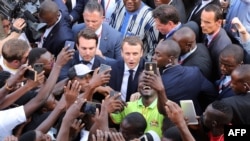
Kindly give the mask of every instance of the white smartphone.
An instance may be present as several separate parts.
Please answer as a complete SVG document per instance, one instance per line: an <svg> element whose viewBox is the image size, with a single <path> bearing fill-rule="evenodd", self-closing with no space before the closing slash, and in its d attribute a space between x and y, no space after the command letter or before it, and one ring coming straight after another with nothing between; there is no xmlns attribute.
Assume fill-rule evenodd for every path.
<svg viewBox="0 0 250 141"><path fill-rule="evenodd" d="M188 118L188 125L197 125L198 123L198 121L196 117L196 114L193 102L192 100L180 100L180 104L184 114L184 116Z"/></svg>

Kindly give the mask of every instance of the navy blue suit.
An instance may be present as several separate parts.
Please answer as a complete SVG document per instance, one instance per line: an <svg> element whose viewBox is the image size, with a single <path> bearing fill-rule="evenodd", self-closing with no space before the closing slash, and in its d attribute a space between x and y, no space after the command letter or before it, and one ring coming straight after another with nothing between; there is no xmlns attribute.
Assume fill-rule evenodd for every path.
<svg viewBox="0 0 250 141"><path fill-rule="evenodd" d="M79 51L75 51L73 58L74 59L72 59L66 64L65 64L61 70L61 72L59 76L58 81L63 80L65 78L67 78L68 74L68 72L69 68L70 68L77 64L80 64L81 62L79 58ZM94 70L100 66L101 64L105 64L109 65L110 63L110 62L105 60L101 57L96 55L94 60L94 64L92 66L92 70Z"/></svg>
<svg viewBox="0 0 250 141"><path fill-rule="evenodd" d="M60 53L61 49L65 46L65 40L74 41L73 34L72 30L69 27L67 21L66 23L62 17L61 19L53 28L48 35L44 41L43 46L45 48L49 51L56 56Z"/></svg>
<svg viewBox="0 0 250 141"><path fill-rule="evenodd" d="M124 73L124 63L125 63L123 59L121 59L111 64L112 69L111 72L111 77L109 82L109 86L116 91L121 91L121 89ZM137 70L135 74L133 83L133 87L131 88L133 93L136 92L137 92L138 86L138 84L139 74L143 71L144 67L144 62L146 62L142 59L141 59ZM126 98L126 101L129 101L130 98L130 94L129 96L127 94Z"/></svg>
<svg viewBox="0 0 250 141"><path fill-rule="evenodd" d="M221 88L221 93L218 95L217 100L220 100L228 97L235 96L236 95L230 86L230 84L229 84L226 86ZM220 91L220 87L219 89L220 84L223 79L218 80L216 82L216 86L217 86L219 91Z"/></svg>
<svg viewBox="0 0 250 141"><path fill-rule="evenodd" d="M121 45L123 38L120 32L119 32L110 26L106 23L103 23L102 26L101 36L99 48L104 56L109 60L111 59L112 60L121 58ZM78 24L73 26L72 29L75 36L77 35L79 31L85 28L86 26L83 22L82 24Z"/></svg>
<svg viewBox="0 0 250 141"><path fill-rule="evenodd" d="M212 83L210 82L203 76L198 67L185 67L180 65L176 65L176 66L166 69L162 74L162 79L165 89L167 96L167 98L179 104L180 99L181 100L193 100L197 115L201 115L202 113L202 109L200 104L199 97L201 95L207 96L207 102L211 102L217 97L217 93Z"/></svg>

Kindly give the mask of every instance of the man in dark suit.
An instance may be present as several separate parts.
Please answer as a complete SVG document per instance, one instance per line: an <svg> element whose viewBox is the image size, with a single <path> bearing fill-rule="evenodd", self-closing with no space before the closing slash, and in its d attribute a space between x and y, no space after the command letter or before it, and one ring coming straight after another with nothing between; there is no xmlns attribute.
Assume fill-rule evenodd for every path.
<svg viewBox="0 0 250 141"><path fill-rule="evenodd" d="M204 42L208 49L210 53L212 59L213 65L213 80L216 80L220 78L221 74L219 68L219 55L222 50L228 45L232 43L226 32L221 26L223 18L223 14L221 9L219 6L212 4L210 4L204 8L201 14L201 27L202 31L205 35L205 42Z"/></svg>
<svg viewBox="0 0 250 141"><path fill-rule="evenodd" d="M111 72L111 76L109 84L110 87L115 90L121 92L121 96L124 101L129 101L130 97L132 93L137 92L138 84L138 80L139 74L143 71L144 67L144 60L141 58L143 54L143 44L139 37L137 36L128 36L123 40L121 52L123 59L118 60L111 65L112 69ZM130 77L132 77L132 79L130 82Z"/></svg>
<svg viewBox="0 0 250 141"><path fill-rule="evenodd" d="M85 29L79 32L78 34L76 43L77 51L75 51L73 59L71 60L63 67L59 77L59 80L61 80L67 77L67 75L68 69L77 64L78 64L82 63L86 65L92 70L96 69L97 68L102 64L107 64L108 62L109 61L105 61L102 57L95 55L95 54L97 47L98 42L98 38L94 31L92 29L86 28Z"/></svg>
<svg viewBox="0 0 250 141"><path fill-rule="evenodd" d="M220 5L219 0L199 0L195 6L192 10L190 14L187 17L187 21L193 21L197 23L199 25L201 24L201 14L203 9L210 4L213 4ZM200 33L199 31L199 37L197 41L198 42L202 42L203 36L203 35L201 31L201 27L199 26L200 30L199 29Z"/></svg>
<svg viewBox="0 0 250 141"><path fill-rule="evenodd" d="M73 41L73 35L72 31L69 27L69 24L65 20L62 13L60 12L58 7L56 3L52 1L45 1L41 4L40 8L39 15L41 22L43 22L47 24L47 27L43 35L39 44L39 47L43 47L47 49L49 51L56 56L58 55L61 50L65 45L65 41L70 40L68 41Z"/></svg>
<svg viewBox="0 0 250 141"><path fill-rule="evenodd" d="M181 49L181 54L179 58L179 64L181 64L183 66L197 66L201 71L204 76L208 79L210 78L212 70L212 62L208 49L203 45L205 44L196 44L196 37L194 32L188 27L182 27L182 28L175 32L173 36L173 40L175 40L179 45Z"/></svg>
<svg viewBox="0 0 250 141"><path fill-rule="evenodd" d="M228 97L234 96L236 95L233 91L230 85L231 83L231 74L234 69L239 66L243 64L244 53L243 49L239 46L235 44L231 44L225 47L221 52L219 58L220 70L222 74L222 78L216 81L216 85L218 89L219 95L217 99L219 100Z"/></svg>
<svg viewBox="0 0 250 141"><path fill-rule="evenodd" d="M166 40L167 39L172 39L173 34L185 24L183 24L180 21L180 17L177 10L174 6L165 4L162 4L154 9L153 12L153 16L155 23L156 28L160 33L158 40L159 41L162 39ZM189 27L196 33L198 33L197 29L198 30L199 29L198 25L194 22L191 22L184 25Z"/></svg>
<svg viewBox="0 0 250 141"><path fill-rule="evenodd" d="M99 44L98 42L98 47L96 55L98 55L103 58L107 60L112 60L121 58L121 54L120 49L121 47L122 37L121 33L109 26L107 23L103 22L104 18L103 13L104 12L102 7L99 3L94 1L91 1L86 4L83 14L85 23L74 25L72 29L73 29L74 35L78 35L76 34L82 29L87 28L85 27L90 28L94 30L98 36Z"/></svg>
<svg viewBox="0 0 250 141"><path fill-rule="evenodd" d="M161 73L163 83L168 99L178 103L182 100L186 100L188 99L193 100L194 105L197 115L201 115L204 109L202 111L202 107L204 108L211 102L215 99L217 95L214 87L212 83L205 78L197 67L192 67L182 66L178 64L178 59L181 52L180 48L177 42L170 40L164 40L158 44L155 50L155 53L153 57L153 61L157 62L157 64ZM199 100L200 95L201 96L205 97L207 103L202 103Z"/></svg>

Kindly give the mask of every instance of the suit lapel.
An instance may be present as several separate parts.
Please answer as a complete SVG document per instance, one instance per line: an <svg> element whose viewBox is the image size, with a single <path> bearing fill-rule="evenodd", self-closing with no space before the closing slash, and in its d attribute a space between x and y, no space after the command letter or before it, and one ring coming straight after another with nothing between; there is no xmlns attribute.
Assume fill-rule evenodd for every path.
<svg viewBox="0 0 250 141"><path fill-rule="evenodd" d="M100 49L103 53L108 52L106 51L108 47L107 48L108 43L107 45L108 37L107 27L106 26L108 25L102 24L102 27L101 38L99 47Z"/></svg>
<svg viewBox="0 0 250 141"><path fill-rule="evenodd" d="M117 84L118 90L121 91L122 81L123 81L124 69L124 63L126 63L122 60L120 61L118 61L117 66L118 69L117 74L118 77L114 79L117 79L117 82L116 80Z"/></svg>

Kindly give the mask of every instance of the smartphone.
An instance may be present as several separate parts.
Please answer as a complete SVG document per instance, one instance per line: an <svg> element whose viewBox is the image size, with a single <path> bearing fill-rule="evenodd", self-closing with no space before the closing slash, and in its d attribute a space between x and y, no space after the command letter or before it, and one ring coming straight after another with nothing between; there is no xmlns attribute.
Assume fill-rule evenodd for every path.
<svg viewBox="0 0 250 141"><path fill-rule="evenodd" d="M96 111L96 108L98 108L100 112L101 106L101 104L99 103L87 101L88 102L86 102L82 105L81 110L83 113L91 115L95 115Z"/></svg>
<svg viewBox="0 0 250 141"><path fill-rule="evenodd" d="M27 69L24 74L24 77L28 79L30 79L34 81L36 81L37 72L33 70L29 69Z"/></svg>
<svg viewBox="0 0 250 141"><path fill-rule="evenodd" d="M149 71L154 74L157 74L157 63L155 62L145 62L144 69L144 70Z"/></svg>
<svg viewBox="0 0 250 141"><path fill-rule="evenodd" d="M69 40L65 41L65 45L63 46L68 47L69 47L68 50L70 49L74 49L75 45L75 42L73 41L67 41Z"/></svg>
<svg viewBox="0 0 250 141"><path fill-rule="evenodd" d="M43 70L43 68L44 64L42 63L35 63L33 66L33 68L37 73L38 74L42 72Z"/></svg>
<svg viewBox="0 0 250 141"><path fill-rule="evenodd" d="M99 73L101 73L107 70L111 70L111 66L105 64L101 64L99 70L98 74Z"/></svg>
<svg viewBox="0 0 250 141"><path fill-rule="evenodd" d="M119 94L121 92L112 90L111 92L110 90L110 97L112 97ZM123 101L121 97L121 94L118 98L118 100L119 100Z"/></svg>
<svg viewBox="0 0 250 141"><path fill-rule="evenodd" d="M198 121L196 117L196 114L193 102L192 100L180 100L180 104L184 114L184 116L188 118L188 125L197 125L198 123Z"/></svg>

